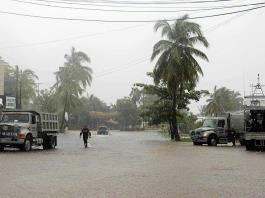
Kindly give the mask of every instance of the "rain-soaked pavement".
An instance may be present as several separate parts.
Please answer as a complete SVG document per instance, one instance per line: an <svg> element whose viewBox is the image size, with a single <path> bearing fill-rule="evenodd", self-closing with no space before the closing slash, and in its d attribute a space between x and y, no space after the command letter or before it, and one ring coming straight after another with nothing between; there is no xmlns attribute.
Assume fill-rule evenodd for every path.
<svg viewBox="0 0 265 198"><path fill-rule="evenodd" d="M265 197L265 152L247 152L243 147L221 146L216 147L200 146L194 146L190 143L177 143L168 141L155 132L114 132L109 136L92 136L90 148L84 149L78 132L69 132L59 137L59 144L56 150L45 151L35 148L32 152L26 153L16 150L7 150L0 153L0 194L1 198L57 197L72 198L93 197L115 197L119 198L130 197L145 198L156 197L162 198L167 197L259 197Z"/></svg>

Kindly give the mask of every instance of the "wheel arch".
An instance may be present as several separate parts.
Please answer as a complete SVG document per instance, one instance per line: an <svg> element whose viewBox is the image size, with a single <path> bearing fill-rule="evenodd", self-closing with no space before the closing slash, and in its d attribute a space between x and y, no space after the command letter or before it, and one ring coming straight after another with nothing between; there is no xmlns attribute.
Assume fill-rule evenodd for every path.
<svg viewBox="0 0 265 198"><path fill-rule="evenodd" d="M217 142L218 143L219 143L219 139L217 135L213 132L209 133L209 134L207 138L207 142L211 139L209 138L215 137L215 138Z"/></svg>

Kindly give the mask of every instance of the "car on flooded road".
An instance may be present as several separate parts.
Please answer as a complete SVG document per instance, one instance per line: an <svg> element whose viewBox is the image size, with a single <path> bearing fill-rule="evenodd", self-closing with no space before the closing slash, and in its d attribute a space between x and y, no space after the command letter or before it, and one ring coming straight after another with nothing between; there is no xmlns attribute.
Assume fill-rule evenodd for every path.
<svg viewBox="0 0 265 198"><path fill-rule="evenodd" d="M98 129L97 134L100 135L109 135L109 129L105 126L100 126Z"/></svg>

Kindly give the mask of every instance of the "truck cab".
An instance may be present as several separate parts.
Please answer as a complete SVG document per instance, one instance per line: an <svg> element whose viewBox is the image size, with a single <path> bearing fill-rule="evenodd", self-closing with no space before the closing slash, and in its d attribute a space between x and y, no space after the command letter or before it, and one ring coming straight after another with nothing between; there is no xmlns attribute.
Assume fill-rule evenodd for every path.
<svg viewBox="0 0 265 198"><path fill-rule="evenodd" d="M194 144L194 145L198 145L207 144L211 146L215 146L219 143L226 143L228 142L227 137L227 118L225 117L209 117L204 120L202 127L196 129L191 131L191 138Z"/></svg>

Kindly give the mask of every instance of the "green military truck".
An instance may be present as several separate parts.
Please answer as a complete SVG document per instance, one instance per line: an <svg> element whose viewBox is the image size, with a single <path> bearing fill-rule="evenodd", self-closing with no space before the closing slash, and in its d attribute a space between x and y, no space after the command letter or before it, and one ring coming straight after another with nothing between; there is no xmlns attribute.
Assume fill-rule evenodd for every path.
<svg viewBox="0 0 265 198"><path fill-rule="evenodd" d="M202 127L195 129L190 132L191 138L193 142L194 145L198 145L207 144L210 146L215 146L218 144L226 144L233 141L233 138L236 137L239 141L241 145L244 145L245 141L244 119L244 112L242 111L238 111L240 112L229 113L224 116L220 117L207 117L204 121Z"/></svg>
<svg viewBox="0 0 265 198"><path fill-rule="evenodd" d="M32 146L43 146L43 149L54 149L57 145L57 137L59 124L58 123L58 115L53 113L40 113L36 111L11 110L9 111L2 111L0 115L0 151L3 151L5 147L12 147L19 148L25 151L30 151L32 148Z"/></svg>

